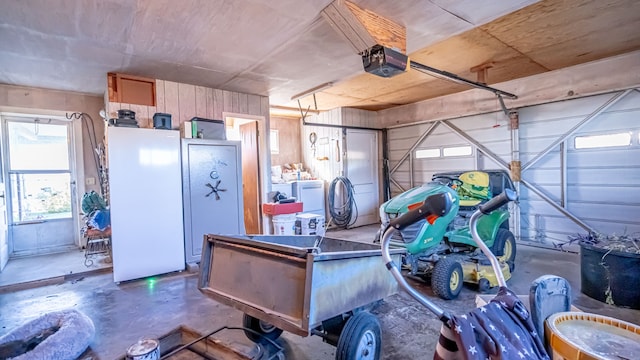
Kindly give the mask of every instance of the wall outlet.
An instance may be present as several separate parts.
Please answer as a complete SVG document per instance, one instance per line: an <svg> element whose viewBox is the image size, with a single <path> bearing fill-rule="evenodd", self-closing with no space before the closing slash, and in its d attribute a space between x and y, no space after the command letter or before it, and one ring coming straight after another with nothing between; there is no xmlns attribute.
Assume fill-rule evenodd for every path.
<svg viewBox="0 0 640 360"><path fill-rule="evenodd" d="M95 185L96 181L96 179L92 177L89 177L85 179L85 184L88 185Z"/></svg>

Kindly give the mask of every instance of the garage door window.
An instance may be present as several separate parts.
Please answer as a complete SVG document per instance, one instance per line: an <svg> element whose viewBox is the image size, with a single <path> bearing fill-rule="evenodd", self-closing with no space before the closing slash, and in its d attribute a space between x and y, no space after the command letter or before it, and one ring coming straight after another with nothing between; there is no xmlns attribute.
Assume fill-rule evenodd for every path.
<svg viewBox="0 0 640 360"><path fill-rule="evenodd" d="M425 149L417 150L415 154L415 155L417 159L426 158L436 158L440 157L440 150L439 148L435 148L433 149Z"/></svg>
<svg viewBox="0 0 640 360"><path fill-rule="evenodd" d="M631 132L626 132L622 133L601 135L579 136L575 137L575 148L578 149L603 148L608 147L612 147L627 146L631 145Z"/></svg>
<svg viewBox="0 0 640 360"><path fill-rule="evenodd" d="M467 156L472 155L472 150L471 146L459 146L455 147L447 147L443 148L443 153L444 157L461 156Z"/></svg>

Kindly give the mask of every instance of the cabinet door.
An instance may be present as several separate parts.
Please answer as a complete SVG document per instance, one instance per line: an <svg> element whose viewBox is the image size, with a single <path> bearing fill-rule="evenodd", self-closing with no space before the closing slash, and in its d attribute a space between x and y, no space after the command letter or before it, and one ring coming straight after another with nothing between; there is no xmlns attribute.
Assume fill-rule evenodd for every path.
<svg viewBox="0 0 640 360"><path fill-rule="evenodd" d="M218 142L214 145L205 143L199 143L195 140L189 140L190 143L183 147L183 156L186 155L186 167L184 183L185 211L185 229L187 262L199 262L204 234L223 234L232 235L245 233L242 206L243 202L240 151L239 145L235 142Z"/></svg>

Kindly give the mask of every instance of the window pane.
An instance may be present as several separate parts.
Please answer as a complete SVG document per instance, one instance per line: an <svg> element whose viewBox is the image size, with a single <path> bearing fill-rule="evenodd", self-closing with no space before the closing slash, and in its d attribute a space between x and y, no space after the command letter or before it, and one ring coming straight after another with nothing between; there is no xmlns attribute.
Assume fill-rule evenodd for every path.
<svg viewBox="0 0 640 360"><path fill-rule="evenodd" d="M69 149L67 135L67 125L62 125L46 124L31 122L28 123L8 121L10 164L10 170L69 170Z"/></svg>
<svg viewBox="0 0 640 360"><path fill-rule="evenodd" d="M602 135L584 136L579 136L575 138L575 149L596 148L604 147L625 146L629 146L631 143L631 133L627 132L623 133Z"/></svg>
<svg viewBox="0 0 640 360"><path fill-rule="evenodd" d="M272 154L279 154L279 134L278 130L270 130L270 150Z"/></svg>
<svg viewBox="0 0 640 360"><path fill-rule="evenodd" d="M41 220L65 218L72 218L71 205L70 178L70 173L56 174L19 174L11 173L10 178L11 194L13 221L17 222L35 220Z"/></svg>
<svg viewBox="0 0 640 360"><path fill-rule="evenodd" d="M458 147L452 147L444 148L443 151L444 156L467 156L472 154L472 150L471 146L460 146Z"/></svg>
<svg viewBox="0 0 640 360"><path fill-rule="evenodd" d="M422 150L417 150L415 153L416 158L420 159L421 158L433 158L440 157L440 149L420 149Z"/></svg>

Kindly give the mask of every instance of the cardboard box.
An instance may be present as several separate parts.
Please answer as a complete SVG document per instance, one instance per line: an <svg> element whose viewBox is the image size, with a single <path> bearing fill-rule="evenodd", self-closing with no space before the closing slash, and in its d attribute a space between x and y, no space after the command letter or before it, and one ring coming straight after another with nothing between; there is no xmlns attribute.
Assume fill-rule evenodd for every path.
<svg viewBox="0 0 640 360"><path fill-rule="evenodd" d="M262 206L262 210L264 214L270 215L293 214L303 211L303 202L294 202L292 203L282 203L284 204L276 203L264 203Z"/></svg>
<svg viewBox="0 0 640 360"><path fill-rule="evenodd" d="M303 213L296 216L295 228L296 230L296 235L316 235L323 236L325 233L325 220L324 216L308 213Z"/></svg>

